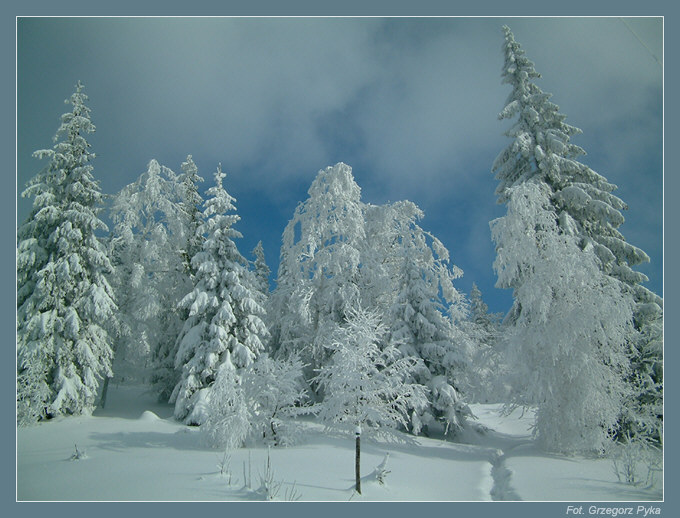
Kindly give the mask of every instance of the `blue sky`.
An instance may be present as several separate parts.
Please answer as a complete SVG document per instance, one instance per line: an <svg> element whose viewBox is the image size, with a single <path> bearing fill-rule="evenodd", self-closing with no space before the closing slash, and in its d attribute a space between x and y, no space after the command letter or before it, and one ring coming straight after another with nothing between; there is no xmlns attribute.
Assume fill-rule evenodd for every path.
<svg viewBox="0 0 680 518"><path fill-rule="evenodd" d="M247 255L261 238L269 266L277 271L281 232L318 171L341 160L351 166L365 202L376 204L409 198L426 212L422 225L441 239L464 274L456 286L466 293L475 281L494 312L510 308L511 292L495 289L494 254L488 223L506 211L497 205L491 163L510 140L502 135L509 123L496 120L510 91L501 81L503 24L508 24L543 78L536 82L567 115L567 122L584 130L574 141L589 153L582 161L620 187L616 194L629 205L621 231L628 241L646 251L652 262L638 269L650 277L647 287L662 294L663 204L663 30L661 18L29 18L19 18L17 42L17 191L43 166L30 153L49 146L77 80L84 82L97 132L89 138L96 156L93 170L105 193L113 194L138 177L152 158L178 172L187 154L192 154L207 188L219 162L227 174L224 187L237 199L241 252ZM17 218L20 224L30 212L30 201L18 199Z"/></svg>

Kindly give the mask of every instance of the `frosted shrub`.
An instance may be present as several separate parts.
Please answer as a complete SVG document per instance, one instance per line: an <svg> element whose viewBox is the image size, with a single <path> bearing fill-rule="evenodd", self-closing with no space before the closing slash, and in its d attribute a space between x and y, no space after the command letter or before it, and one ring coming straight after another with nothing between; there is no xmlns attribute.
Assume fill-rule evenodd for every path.
<svg viewBox="0 0 680 518"><path fill-rule="evenodd" d="M77 444L75 444L74 447L74 453L71 455L70 460L80 460L88 458L86 452L83 450L78 449Z"/></svg>
<svg viewBox="0 0 680 518"><path fill-rule="evenodd" d="M629 434L622 441L614 443L609 451L614 471L619 481L631 485L638 485L643 484L646 486L653 484L657 473L662 472L662 455L660 450L652 445L649 441L643 438L631 438Z"/></svg>
<svg viewBox="0 0 680 518"><path fill-rule="evenodd" d="M262 496L264 500L274 500L278 495L282 485L282 482L274 480L274 472L271 463L270 451L268 449L267 455L267 459L265 464L263 473L260 474L260 487L258 491Z"/></svg>
<svg viewBox="0 0 680 518"><path fill-rule="evenodd" d="M201 429L210 445L214 447L233 449L242 447L251 431L251 414L247 405L245 395L241 385L241 381L231 363L225 363L219 371L208 400L205 421L201 424Z"/></svg>
<svg viewBox="0 0 680 518"><path fill-rule="evenodd" d="M375 468L372 474L380 485L385 485L385 483L387 476L391 471L387 469L387 466L389 458L389 453L386 453L384 458L382 462Z"/></svg>
<svg viewBox="0 0 680 518"><path fill-rule="evenodd" d="M461 431L464 427L466 419L474 417L469 407L462 399L459 394L444 376L434 376L426 385L429 389L431 403L431 407L444 423L444 433L455 432Z"/></svg>
<svg viewBox="0 0 680 518"><path fill-rule="evenodd" d="M216 447L239 448L249 439L260 441L279 446L285 446L293 443L299 431L294 421L295 416L310 412L309 407L300 406L306 398L306 392L301 388L302 365L298 358L286 360L274 360L263 354L250 367L239 372L227 361L220 368L217 378L210 391L204 389L197 394L206 394L204 403L194 405L194 412L201 407L201 416L196 416L202 423L201 428L205 433L211 445Z"/></svg>
<svg viewBox="0 0 680 518"><path fill-rule="evenodd" d="M231 460L233 459L229 453L229 449L225 447L225 450L221 459L217 465L220 471L219 473L221 477L227 478L227 483L230 487L232 483Z"/></svg>
<svg viewBox="0 0 680 518"><path fill-rule="evenodd" d="M266 501L270 501L280 499L279 496L281 492L284 482L276 479L271 460L271 453L268 448L267 455L267 459L264 465L263 470L259 475L260 482L260 486L255 492L259 497ZM300 499L302 495L296 490L295 483L285 490L283 496L285 501L296 501Z"/></svg>
<svg viewBox="0 0 680 518"><path fill-rule="evenodd" d="M285 446L294 443L299 431L294 421L295 416L310 412L309 407L300 406L305 402L307 396L302 384L302 362L296 357L286 359L274 360L264 353L243 373L243 388L251 413L251 422L253 435L275 445Z"/></svg>

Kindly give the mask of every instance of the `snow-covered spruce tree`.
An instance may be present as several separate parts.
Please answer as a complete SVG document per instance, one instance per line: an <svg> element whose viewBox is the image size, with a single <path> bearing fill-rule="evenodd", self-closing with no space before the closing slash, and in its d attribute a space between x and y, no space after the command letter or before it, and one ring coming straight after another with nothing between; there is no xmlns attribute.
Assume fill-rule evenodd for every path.
<svg viewBox="0 0 680 518"><path fill-rule="evenodd" d="M182 296L191 289L190 277L183 264L183 252L187 246L189 229L182 198L182 185L173 171L151 159L145 172L134 182L123 188L114 198L111 212L114 228L109 247L116 270L114 287L118 296L120 311L120 327L116 343L116 373L122 380L151 381L161 400L167 401L178 379L174 369L174 346L182 321L177 305Z"/></svg>
<svg viewBox="0 0 680 518"><path fill-rule="evenodd" d="M308 192L310 197L298 206L293 217L284 230L277 284L270 303L272 340L278 346L277 354L285 356L298 352L306 366L306 379L311 379L315 370L324 364L329 354L324 345L326 338L336 325L344 321L347 308L355 306L361 296L359 284L361 248L365 241L363 212L360 200L360 189L354 180L349 166L340 163L319 172Z"/></svg>
<svg viewBox="0 0 680 518"><path fill-rule="evenodd" d="M627 208L626 204L612 193L617 187L577 159L586 152L569 141L571 137L582 131L565 123L566 116L559 112L559 107L549 101L551 95L543 92L530 79L541 77L535 70L532 62L527 59L508 28L504 26L505 36L505 60L503 76L505 82L512 86L512 91L499 118L503 119L517 116L516 122L506 134L514 140L496 159L493 168L500 182L497 191L500 203L506 201L508 188L531 179L542 182L550 188L550 201L558 215L560 226L573 232L578 236L581 249L590 244L597 255L602 270L627 285L638 301L661 303L660 298L639 285L648 279L642 274L634 271L630 267L650 260L643 251L627 243L617 229L625 221L620 211Z"/></svg>
<svg viewBox="0 0 680 518"><path fill-rule="evenodd" d="M550 202L550 190L544 185L531 181L509 189L507 215L491 222L492 236L497 245L497 256L494 267L498 275L497 287L513 289L516 319L512 328L506 329L505 337L513 389L513 404L536 407L535 433L540 445L548 451L565 452L602 451L616 430L624 401L630 394L630 388L625 382L629 367L626 340L632 324L633 297L620 289L619 283L601 271L592 246L581 249L577 238L558 227L558 216Z"/></svg>
<svg viewBox="0 0 680 518"><path fill-rule="evenodd" d="M182 253L185 270L193 276L196 273L191 266L191 260L202 248L203 237L200 233L199 229L202 223L201 207L203 203L203 199L198 191L197 183L204 182L203 178L198 175L198 169L193 160L192 155L188 155L185 162L181 164L181 173L178 178L180 185L180 203L181 213L184 220L186 245Z"/></svg>
<svg viewBox="0 0 680 518"><path fill-rule="evenodd" d="M507 202L508 188L532 179L544 183L549 189L549 200L559 218L559 227L576 235L580 249L592 247L602 271L621 282L622 289L633 294L636 302L634 325L627 340L635 350L634 365L662 365L662 348L657 347L653 329L645 330L646 325L655 326L660 316L649 319L649 315L662 315L663 300L642 285L648 278L631 267L650 260L645 252L627 242L618 229L625 222L621 211L627 208L626 204L613 194L617 187L577 159L586 152L571 142L570 138L582 131L565 123L566 116L559 112L559 107L550 101L551 95L544 92L532 81L540 77L508 27L504 27L504 53L503 80L513 88L499 119L518 117L507 134L513 141L497 158L492 168L500 182L497 191L499 202ZM650 381L657 388L650 393L647 389L630 400L634 407L649 406L651 393L656 394L651 407L662 408L662 382L659 367ZM639 414L638 409L629 408L622 420L625 429L660 429L662 416L657 414L652 423L644 423L634 416ZM629 381L634 385L638 383L636 374ZM644 412L650 418L654 411Z"/></svg>
<svg viewBox="0 0 680 518"><path fill-rule="evenodd" d="M488 306L484 301L480 290L473 281L469 299L470 303L470 318L467 325L476 347L473 358L471 387L469 391L470 400L477 402L497 402L506 401L507 389L505 385L507 370L498 343L502 332L501 327L502 314L490 314Z"/></svg>
<svg viewBox="0 0 680 518"><path fill-rule="evenodd" d="M116 318L113 292L105 276L112 268L97 232L109 230L98 217L103 198L98 183L93 179L91 162L94 157L85 136L95 131L81 82L67 102L72 105L72 110L62 116L52 149L37 151L34 156L49 159L48 165L30 181L23 195L34 198L33 209L28 219L18 230L17 271L17 410L19 423L29 423L52 416L89 413L94 410L100 379L111 374L112 351L110 338L102 324Z"/></svg>
<svg viewBox="0 0 680 518"><path fill-rule="evenodd" d="M240 219L238 215L228 213L235 210L234 200L223 187L222 182L225 175L219 166L215 176L215 185L207 190L208 197L204 204L204 220L201 231L206 237L201 251L192 258L192 266L196 271L194 289L179 302L181 307L188 309L188 316L177 339L178 348L174 368L181 370L181 377L171 396L171 402L175 402L175 417L188 423L201 424L205 419L210 390L219 369L226 363L232 363L239 384L240 370L249 366L264 348L263 342L269 334L263 320L266 312L258 302L252 274L247 268L248 262L239 252L233 240L242 235L232 227Z"/></svg>
<svg viewBox="0 0 680 518"><path fill-rule="evenodd" d="M414 373L422 367L422 359L403 355L394 345L381 346L388 328L382 324L380 314L359 308L348 308L346 323L337 327L328 338L326 344L331 353L330 361L319 370L316 381L325 391L325 399L315 407L319 418L329 426L336 426L351 429L358 425L364 430L371 430L376 433L390 433L399 428L408 428L410 409L420 410L428 406L427 388L412 381Z"/></svg>
<svg viewBox="0 0 680 518"><path fill-rule="evenodd" d="M178 253L182 259L182 270L177 265L167 279L168 296L166 300L168 305L167 311L161 314L161 324L166 332L166 336L153 351L152 358L153 371L151 379L161 401L168 401L174 388L179 380L180 372L174 367L178 344L176 339L187 316L187 309L179 307L179 301L194 284L195 270L190 261L201 249L204 239L202 232L203 215L200 209L204 199L199 195L197 184L204 181L198 174L198 169L193 161L192 156L188 155L186 161L181 164L182 173L175 177L177 208L174 223L170 228L174 244L173 257Z"/></svg>
<svg viewBox="0 0 680 518"><path fill-rule="evenodd" d="M266 263L262 241L259 241L252 252L255 258L253 265L253 272L255 279L255 287L258 292L262 294L262 304L266 305L269 295L269 278L271 271Z"/></svg>
<svg viewBox="0 0 680 518"><path fill-rule="evenodd" d="M496 315L490 314L488 305L484 302L482 293L474 281L469 296L470 304L470 314L471 320L485 329L490 334L492 333L499 319Z"/></svg>
<svg viewBox="0 0 680 518"><path fill-rule="evenodd" d="M626 441L648 441L657 446L662 444L663 439L663 313L658 304L637 304L634 321L639 330L639 338L635 346L632 362L632 371L629 381L636 397L627 399L621 421L621 437Z"/></svg>
<svg viewBox="0 0 680 518"><path fill-rule="evenodd" d="M463 274L458 268L448 269L449 253L440 241L417 225L416 221L423 213L408 201L384 208L392 214L395 237L391 247L380 249L381 263L391 265L391 280L393 295L386 319L388 328L387 341L397 347L406 356L422 360L421 368L414 373L414 380L429 388L427 407L412 410L412 431L417 434L424 427L429 427L436 419L444 422L446 432L456 433L464 427L466 418L471 416L470 408L462 401L458 388L470 368L471 346L469 338L453 320L453 316L462 316L465 312L463 296L453 287L453 279ZM386 228L381 235L390 236Z"/></svg>

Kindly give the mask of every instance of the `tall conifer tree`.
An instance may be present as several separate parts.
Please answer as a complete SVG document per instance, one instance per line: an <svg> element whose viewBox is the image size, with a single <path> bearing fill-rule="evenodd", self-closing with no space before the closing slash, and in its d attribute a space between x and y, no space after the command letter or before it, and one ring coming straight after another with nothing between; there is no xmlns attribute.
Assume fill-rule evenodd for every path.
<svg viewBox="0 0 680 518"><path fill-rule="evenodd" d="M91 162L94 157L86 137L95 131L82 84L78 82L75 92L66 102L72 105L71 111L64 114L52 149L36 151L35 156L48 159L47 166L31 180L23 195L34 198L33 209L28 219L18 230L17 273L17 390L18 418L20 422L31 422L50 416L89 413L94 409L100 379L111 374L112 351L110 338L103 324L114 318L116 307L105 274L111 271L111 265L97 232L106 232L108 227L97 217L103 200L100 188L93 176Z"/></svg>
<svg viewBox="0 0 680 518"><path fill-rule="evenodd" d="M551 95L542 91L534 82L540 76L506 25L504 32L504 50L503 81L513 88L499 119L517 118L506 134L513 140L498 156L492 167L499 182L497 190L500 204L508 202L512 187L530 182L542 185L560 232L574 236L581 251L592 250L601 271L618 282L619 289L634 298L634 324L626 338L626 345L631 349L632 363L636 368L629 382L637 392L630 407L622 410L621 423L625 428L641 430L657 430L652 434L659 435L662 391L662 350L659 331L662 317L662 299L641 284L649 279L632 267L650 260L645 252L627 242L618 228L625 222L621 211L627 209L626 204L612 193L618 188L579 160L586 152L571 141L572 137L581 133L580 129L565 123L566 116L559 111L559 107L550 101ZM511 323L519 319L522 306L516 302L508 319Z"/></svg>
<svg viewBox="0 0 680 518"><path fill-rule="evenodd" d="M225 175L219 167L215 175L215 185L207 191L208 197L204 204L204 222L200 229L206 237L201 250L192 259L192 266L196 271L194 289L181 300L180 305L189 312L179 335L175 366L182 374L170 398L175 404L175 416L189 423L201 424L205 421L212 384L216 381L218 372L234 370L235 379L239 379L239 370L249 366L263 350L268 331L264 323L265 310L258 302L252 274L248 269L246 259L240 254L234 240L242 235L233 226L241 218L235 214L234 198L229 195L221 183Z"/></svg>

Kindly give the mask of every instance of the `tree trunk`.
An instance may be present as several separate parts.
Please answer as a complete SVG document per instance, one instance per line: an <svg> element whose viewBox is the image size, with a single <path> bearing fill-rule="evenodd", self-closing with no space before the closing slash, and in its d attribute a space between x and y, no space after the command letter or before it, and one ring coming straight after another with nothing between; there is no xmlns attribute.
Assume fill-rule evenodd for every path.
<svg viewBox="0 0 680 518"><path fill-rule="evenodd" d="M104 383L103 381L101 400L100 398L99 406L102 410L105 406L106 400L109 382L110 378L108 376L104 378Z"/></svg>

